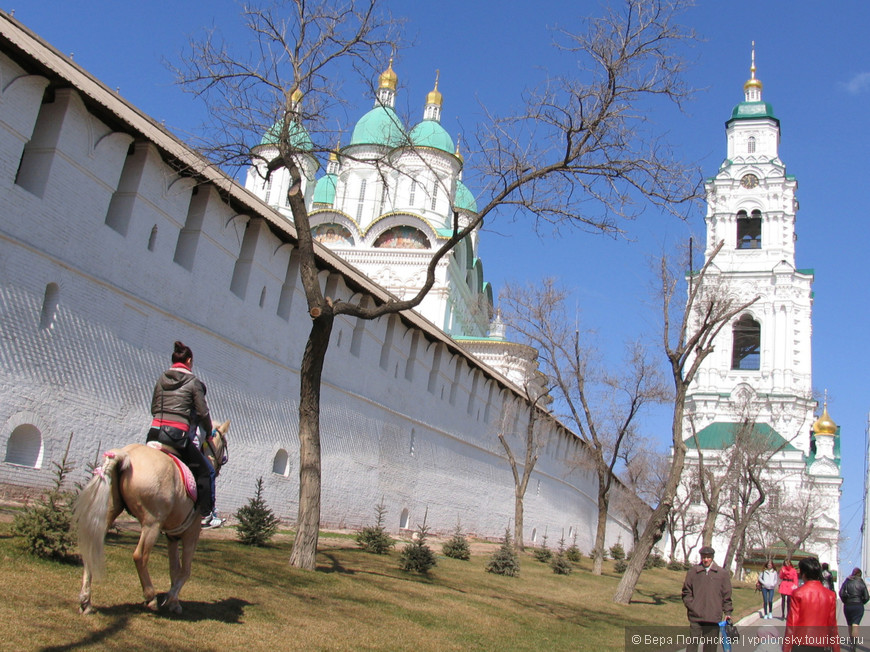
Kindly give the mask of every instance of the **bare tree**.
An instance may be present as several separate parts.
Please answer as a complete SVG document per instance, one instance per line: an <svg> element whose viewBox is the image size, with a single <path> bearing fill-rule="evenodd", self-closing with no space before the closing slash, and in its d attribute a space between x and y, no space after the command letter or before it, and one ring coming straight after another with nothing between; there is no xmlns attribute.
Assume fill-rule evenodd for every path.
<svg viewBox="0 0 870 652"><path fill-rule="evenodd" d="M498 438L505 450L512 473L515 486L515 533L515 546L518 551L524 550L524 498L530 478L538 459L538 451L544 443L540 438L539 419L542 413L539 404L546 399L546 393L530 388L527 384L526 389L527 400L518 399L507 404L503 413L498 434ZM525 430L525 436L521 438L524 454L522 463L518 462L515 454L508 441L511 434L516 431L520 411L524 406L528 412Z"/></svg>
<svg viewBox="0 0 870 652"><path fill-rule="evenodd" d="M790 560L796 551L807 544L816 542L817 538L816 524L819 511L822 505L813 486L812 478L805 480L800 490L795 492L787 499L781 501L777 509L768 513L767 523L775 534L778 540L785 546L786 558Z"/></svg>
<svg viewBox="0 0 870 652"><path fill-rule="evenodd" d="M653 547L662 538L682 474L686 453L683 431L687 391L702 363L713 350L714 343L720 332L731 319L756 301L758 296L747 302L739 302L720 279L709 279L711 265L725 243L720 241L696 276L690 270L687 300L674 335L671 324L674 297L680 276L671 269L666 258L661 257L660 272L663 324L663 346L671 369L674 385L674 406L672 422L672 452L671 464L661 496L638 543L614 595L614 603L629 604L644 565Z"/></svg>
<svg viewBox="0 0 870 652"><path fill-rule="evenodd" d="M224 43L214 34L194 43L178 76L182 85L206 99L215 125L202 148L217 164L248 164L262 151L278 152L260 165L267 177L280 168L288 172L292 182L286 199L295 223L300 275L312 323L302 361L299 410L300 465L299 516L290 564L312 570L315 564L320 518L321 475L320 380L335 317L340 314L367 320L417 307L433 286L438 262L486 219L505 212L537 224L575 226L595 232L621 233L623 220L635 217L649 202L674 212L698 196L698 176L678 163L644 119L648 101L663 99L678 105L690 95L682 80L683 62L675 53L675 44L693 36L675 23L675 17L688 3L683 0L625 0L621 8L589 21L584 32L557 31L561 54L577 61L578 78L547 78L538 89L524 92L524 106L517 115L502 117L489 113L466 157L483 189L477 214L466 220L453 210L452 234L433 252L422 285L413 297L383 300L370 305L360 299L342 300L325 295L319 282L318 257L301 188L303 156L325 153L335 146L336 136L326 125L342 121L338 80L355 70L370 80L398 42L397 22L382 10L383 0L278 0L268 7L245 6L244 15L254 43ZM381 155L365 161L380 170L390 165L392 149L385 147ZM257 149L262 134L269 132L274 149Z"/></svg>
<svg viewBox="0 0 870 652"><path fill-rule="evenodd" d="M655 450L652 442L642 436L626 438L619 452L622 468L619 476L626 490L617 492L611 502L612 506L621 513L628 522L632 531L632 548L638 543L643 528L651 512L651 505L660 494L664 481L663 469L667 461L666 456Z"/></svg>
<svg viewBox="0 0 870 652"><path fill-rule="evenodd" d="M622 445L634 435L635 419L646 405L666 399L666 391L657 368L649 361L645 351L639 344L630 345L626 362L620 373L607 373L593 361L597 350L588 338L582 338L574 316L569 316L565 303L568 292L557 285L554 279L545 279L540 286L507 286L502 293L500 305L505 323L518 335L520 340L539 350L539 369L548 378L557 411L565 411L565 419L585 444L582 459L577 462L592 467L598 479L596 537L593 552L593 574L601 574L611 490L617 480L614 469L624 450Z"/></svg>

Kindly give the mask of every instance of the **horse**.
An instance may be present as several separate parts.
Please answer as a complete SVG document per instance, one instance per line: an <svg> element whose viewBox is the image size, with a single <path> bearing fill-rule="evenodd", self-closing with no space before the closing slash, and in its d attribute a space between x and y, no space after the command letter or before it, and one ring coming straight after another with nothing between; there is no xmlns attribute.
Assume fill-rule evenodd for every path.
<svg viewBox="0 0 870 652"><path fill-rule="evenodd" d="M150 553L161 531L167 534L171 587L162 606L177 614L183 612L177 596L190 575L192 560L201 532L201 521L193 500L189 496L180 470L168 454L150 445L131 444L104 453L104 462L95 472L94 476L82 490L76 502L74 518L84 568L80 600L80 613L89 614L94 612L91 602L91 582L105 576L104 541L107 530L125 508L141 524L141 534L133 556L143 591L146 607L154 611L158 610L157 595L148 571ZM215 429L214 436L204 450L217 471L226 460L227 436L230 421L226 421ZM184 550L179 560L179 542Z"/></svg>

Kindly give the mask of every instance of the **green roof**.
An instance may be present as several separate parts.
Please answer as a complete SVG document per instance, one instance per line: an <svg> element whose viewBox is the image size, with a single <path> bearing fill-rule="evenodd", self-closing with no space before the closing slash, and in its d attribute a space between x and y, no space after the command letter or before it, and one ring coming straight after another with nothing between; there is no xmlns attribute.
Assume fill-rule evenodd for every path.
<svg viewBox="0 0 870 652"><path fill-rule="evenodd" d="M778 119L774 116L772 105L766 102L758 101L756 102L741 102L733 109L731 118L728 122L736 120L741 120L765 118L769 118L774 120L778 123Z"/></svg>
<svg viewBox="0 0 870 652"><path fill-rule="evenodd" d="M413 144L417 146L435 148L453 154L455 150L454 144L450 136L437 120L424 120L415 126L410 133L410 139Z"/></svg>
<svg viewBox="0 0 870 652"><path fill-rule="evenodd" d="M314 147L307 130L296 122L291 122L288 132L290 142L292 146L302 150L310 150ZM276 145L281 135L281 131L284 123L280 121L276 123L266 132L261 140L261 145Z"/></svg>
<svg viewBox="0 0 870 652"><path fill-rule="evenodd" d="M477 205L474 197L468 188L461 181L457 181L454 202L455 209L466 210L476 213L477 211Z"/></svg>
<svg viewBox="0 0 870 652"><path fill-rule="evenodd" d="M325 204L332 205L334 201L336 189L336 180L337 178L335 174L328 174L319 179L316 185L313 196L313 203L318 204Z"/></svg>
<svg viewBox="0 0 870 652"><path fill-rule="evenodd" d="M700 448L706 450L723 450L735 444L735 435L744 425L736 422L717 422L709 425L696 434ZM797 451L797 449L789 443L769 425L764 423L756 423L754 427L754 436L767 444L767 450ZM684 440L688 449L696 449L695 438L691 436Z"/></svg>
<svg viewBox="0 0 870 652"><path fill-rule="evenodd" d="M375 107L360 118L353 130L350 145L368 144L385 145L391 147L397 147L405 143L404 127L401 120L392 107L380 105Z"/></svg>

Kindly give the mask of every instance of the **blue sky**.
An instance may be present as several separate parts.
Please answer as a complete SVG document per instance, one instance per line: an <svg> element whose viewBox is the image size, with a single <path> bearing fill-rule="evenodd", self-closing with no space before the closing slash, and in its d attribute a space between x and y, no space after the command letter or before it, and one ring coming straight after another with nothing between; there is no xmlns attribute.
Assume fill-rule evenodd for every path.
<svg viewBox="0 0 870 652"><path fill-rule="evenodd" d="M870 56L864 44L870 21L870 9L865 0L839 0L823 12L820 5L781 0L714 2L704 1L684 14L681 21L701 38L684 52L692 64L686 79L699 91L682 113L671 110L651 114L680 156L699 165L705 177L714 175L725 154L724 122L743 97L742 87L749 74L750 42L756 40L757 74L782 126L780 157L798 181L797 267L816 269L813 333L814 388L828 391L830 416L841 426L844 483L841 507L842 534L841 567L859 564L866 428L870 397L867 388L869 302L867 297L868 205L862 194L867 183L866 155L869 150ZM496 110L517 103L521 92L558 64L553 57L549 27L577 25L581 14L598 12L599 2L555 0L486 2L441 0L436 3L394 3L395 13L407 16L407 35L415 44L397 57L395 68L400 80L398 104L419 118L437 67L445 103L442 124L454 136L481 118L480 102ZM2 8L38 34L152 117L181 134L194 131L203 118L203 107L176 87L162 60L174 61L188 39L214 23L231 35L239 24L237 5L229 0L124 2L101 0L2 0ZM527 282L554 275L575 290L585 325L597 329L604 353L618 365L622 341L642 335L654 336L658 321L651 305L649 259L694 234L698 243L703 242L703 208L698 206L687 223L651 210L629 226L627 241L565 231L558 237L537 238L521 224L490 222L480 245L486 276L497 292L506 281ZM668 419L651 414L646 433L666 442ZM370 109L372 99L349 85L349 99L359 107L353 118Z"/></svg>

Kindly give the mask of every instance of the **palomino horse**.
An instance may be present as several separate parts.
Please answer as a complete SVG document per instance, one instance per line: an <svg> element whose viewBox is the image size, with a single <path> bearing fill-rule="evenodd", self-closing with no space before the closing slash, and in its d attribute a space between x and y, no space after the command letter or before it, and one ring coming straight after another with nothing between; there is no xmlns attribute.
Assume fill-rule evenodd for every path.
<svg viewBox="0 0 870 652"><path fill-rule="evenodd" d="M84 563L83 581L80 596L80 611L84 614L91 613L91 581L105 574L104 541L107 530L125 508L141 523L141 535L133 555L147 607L157 610L157 596L148 571L150 553L161 531L167 533L171 588L163 604L176 614L182 611L178 598L180 590L190 576L192 560L201 531L201 522L193 501L188 495L184 482L176 465L168 455L153 447L140 444L133 444L108 451L102 465L82 491L77 501L74 518L77 526L79 546ZM224 459L229 420L217 427L211 452L206 445L206 453L214 463L216 472ZM184 550L179 560L179 542Z"/></svg>

